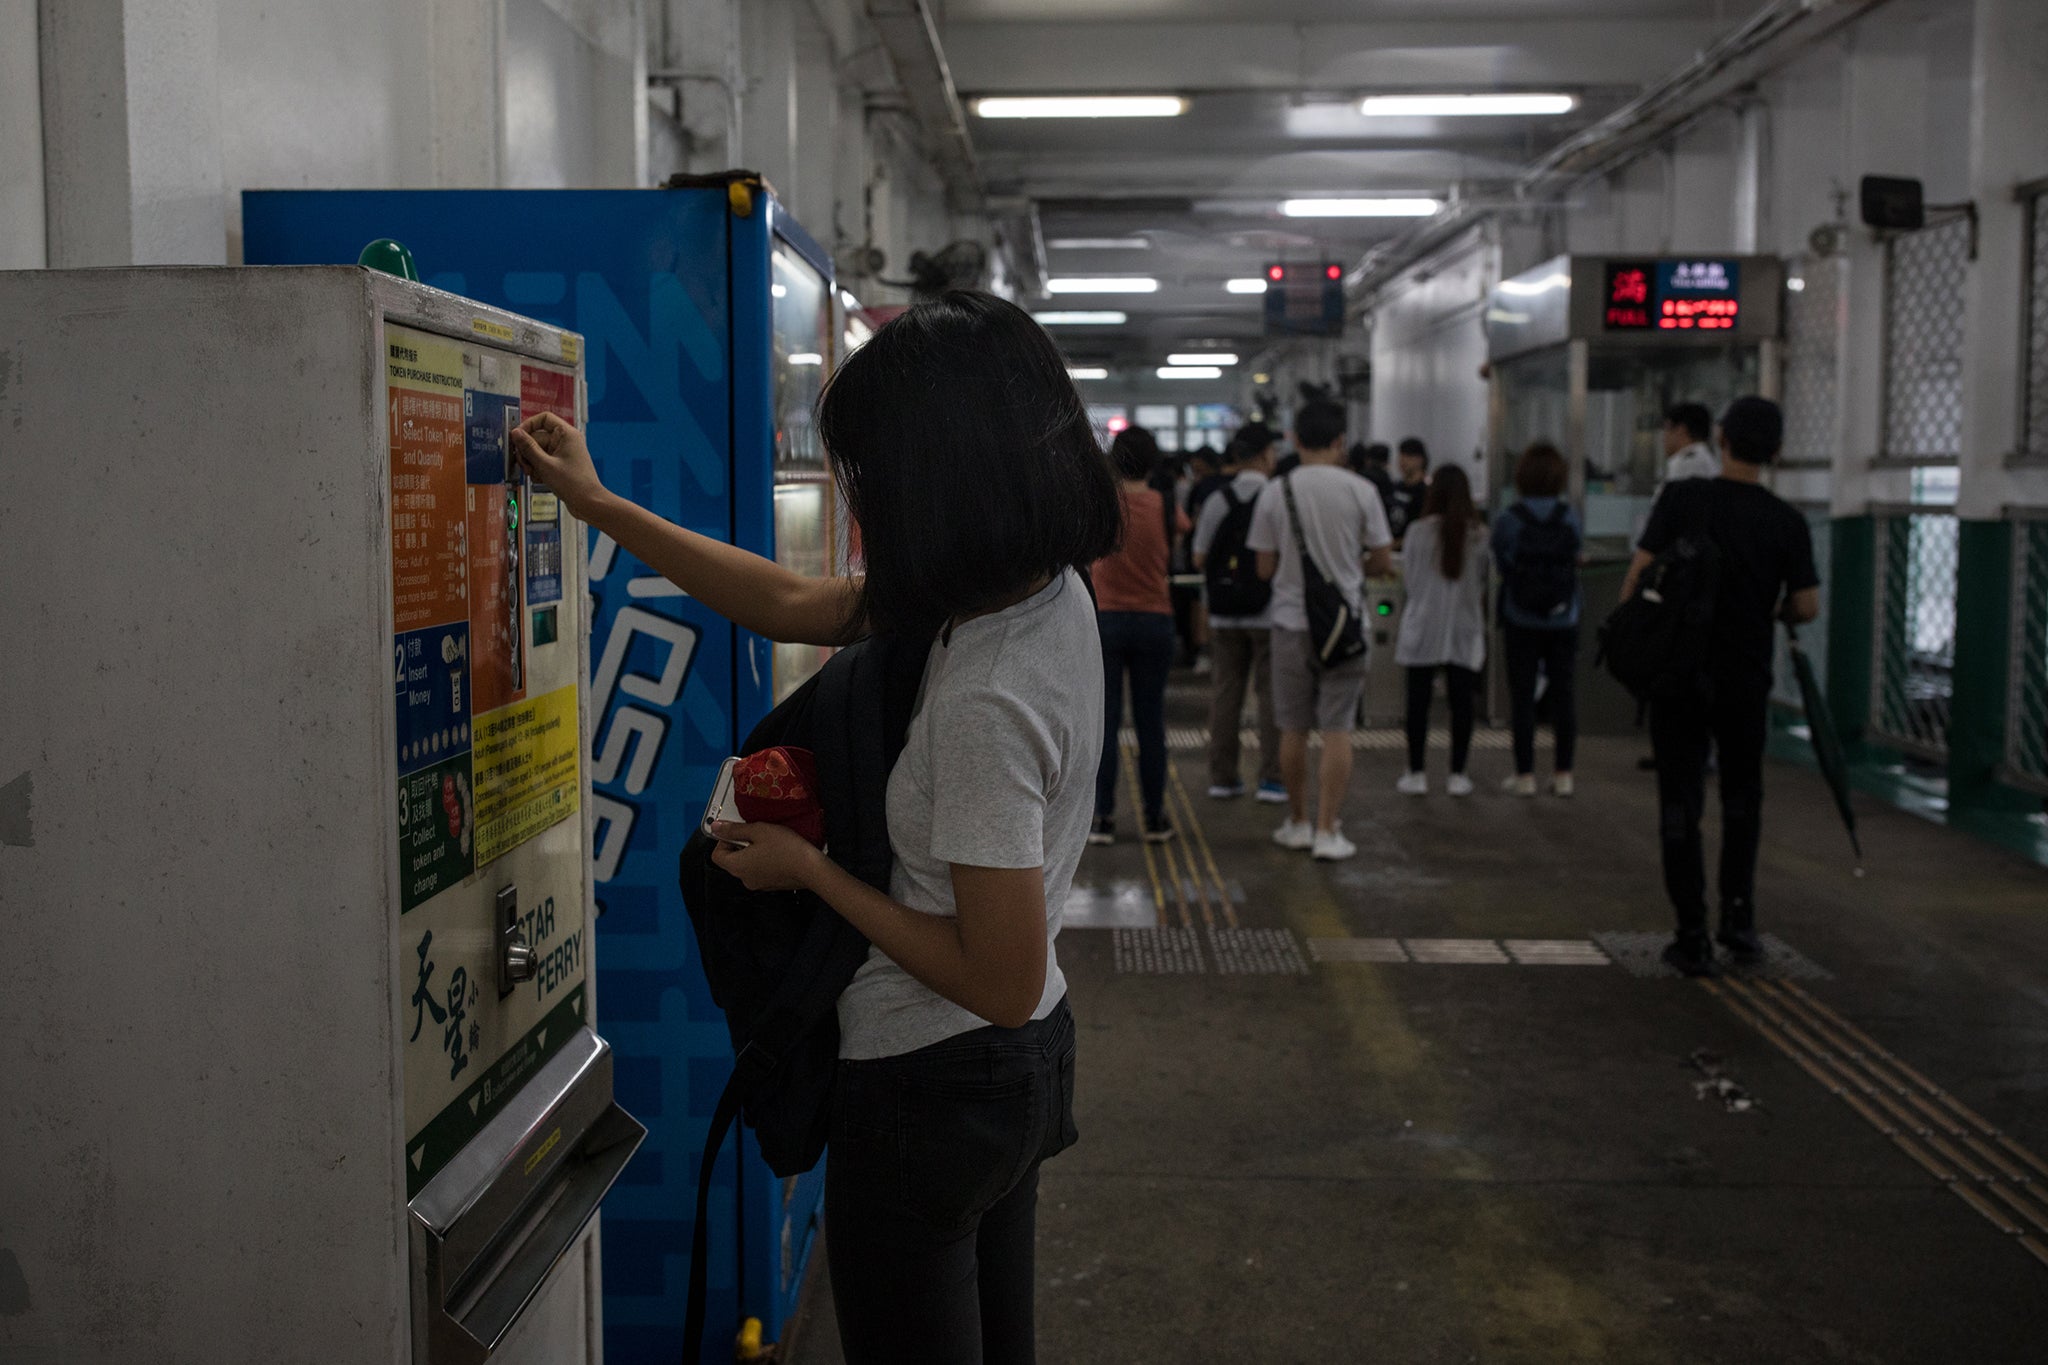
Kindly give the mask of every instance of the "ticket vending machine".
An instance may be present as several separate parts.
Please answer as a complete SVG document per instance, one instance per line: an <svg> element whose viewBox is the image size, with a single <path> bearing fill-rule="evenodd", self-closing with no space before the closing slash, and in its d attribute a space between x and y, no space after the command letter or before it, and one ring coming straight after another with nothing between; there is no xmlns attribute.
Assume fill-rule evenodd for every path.
<svg viewBox="0 0 2048 1365"><path fill-rule="evenodd" d="M0 415L8 489L0 499L1 654L0 903L14 965L0 999L0 1113L11 1136L0 1239L15 1292L0 1319L0 1357L10 1361L598 1362L598 1207L644 1134L613 1098L614 1053L593 1028L586 612L579 530L549 491L526 483L508 457L507 428L541 409L582 417L582 338L531 319L359 268L52 271L0 275Z"/></svg>
<svg viewBox="0 0 2048 1365"><path fill-rule="evenodd" d="M678 524L815 575L844 569L849 536L811 419L814 400L844 348L849 329L828 256L757 178L739 174L658 190L250 191L243 196L246 259L284 265L353 261L365 242L388 235L411 247L426 282L547 320L587 338L590 446L606 484ZM733 1060L727 1028L706 987L677 883L676 856L705 806L717 769L765 712L821 664L824 650L772 645L712 614L601 536L591 539L594 861L607 1037L617 1049L619 1100L650 1128L645 1150L606 1205L605 1340L611 1365L673 1360L684 1318L697 1164L711 1115ZM745 1317L760 1318L773 1341L794 1309L818 1222L823 1173L777 1180L744 1133L717 1165L709 1232L706 1357L724 1357Z"/></svg>

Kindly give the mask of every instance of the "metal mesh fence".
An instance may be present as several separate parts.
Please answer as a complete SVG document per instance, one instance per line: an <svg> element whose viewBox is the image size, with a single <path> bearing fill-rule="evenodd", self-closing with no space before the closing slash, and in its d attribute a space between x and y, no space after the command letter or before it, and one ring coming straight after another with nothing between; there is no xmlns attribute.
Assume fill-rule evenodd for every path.
<svg viewBox="0 0 2048 1365"><path fill-rule="evenodd" d="M2048 189L2031 196L2027 205L2027 331L2023 373L2026 385L2023 442L2024 453L2048 459Z"/></svg>
<svg viewBox="0 0 2048 1365"><path fill-rule="evenodd" d="M1827 677L1828 585L1831 577L1831 520L1826 508L1806 508L1805 513L1812 539L1815 563L1821 581L1820 614L1814 621L1798 628L1800 642L1821 686L1825 689ZM1781 629L1777 634L1773 699L1783 705L1796 709L1804 706L1785 635Z"/></svg>
<svg viewBox="0 0 2048 1365"><path fill-rule="evenodd" d="M1956 459L1960 454L1963 410L1962 356L1970 224L1960 219L1894 238L1887 245L1884 354L1884 456L1897 459Z"/></svg>
<svg viewBox="0 0 2048 1365"><path fill-rule="evenodd" d="M1808 462L1831 464L1836 454L1838 422L1837 368L1839 336L1840 264L1832 260L1807 259L1793 262L1789 270L1783 374L1785 429L1783 460L1789 463Z"/></svg>
<svg viewBox="0 0 2048 1365"><path fill-rule="evenodd" d="M1930 511L1880 517L1877 523L1875 658L1873 672L1873 727L1881 737L1902 749L1928 758L1943 759L1947 753L1956 621L1958 522L1954 513Z"/></svg>
<svg viewBox="0 0 2048 1365"><path fill-rule="evenodd" d="M2010 660L2011 684L2006 764L2010 777L2048 793L2048 520L2025 520L2014 525L2013 632Z"/></svg>

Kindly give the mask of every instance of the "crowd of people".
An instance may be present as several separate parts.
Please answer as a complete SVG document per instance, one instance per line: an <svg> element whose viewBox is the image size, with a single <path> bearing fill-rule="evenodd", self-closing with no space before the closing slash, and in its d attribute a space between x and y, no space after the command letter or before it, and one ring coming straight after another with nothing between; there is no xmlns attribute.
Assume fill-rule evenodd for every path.
<svg viewBox="0 0 2048 1365"><path fill-rule="evenodd" d="M1356 855L1341 823L1369 658L1361 624L1367 578L1398 572L1404 592L1393 663L1404 672L1406 767L1395 786L1402 796L1427 796L1430 722L1439 683L1449 710L1448 796L1473 795L1469 765L1480 685L1497 625L1514 760L1501 789L1514 798L1538 797L1536 730L1546 716L1555 738L1548 793L1574 796L1586 528L1567 495L1569 460L1554 444L1539 440L1520 453L1513 470L1513 500L1489 522L1461 465L1433 468L1423 440L1345 446L1345 412L1334 402L1313 398L1297 410L1287 453L1279 432L1257 421L1244 425L1221 452L1199 451L1169 466L1151 433L1127 427L1112 442L1127 529L1121 548L1092 567L1105 672L1105 732L1091 842L1114 843L1123 694L1127 679L1138 754L1141 837L1154 842L1174 837L1164 813L1165 690L1175 654L1209 675L1208 796L1221 801L1245 796L1287 807L1272 840L1326 862ZM1714 971L1698 825L1710 751L1718 755L1724 822L1719 943L1739 960L1755 958L1754 881L1774 620L1812 620L1818 589L1805 523L1759 482L1782 440L1782 414L1767 399L1741 398L1716 422L1704 405L1678 402L1663 415L1663 478L1634 538L1624 600L1663 554L1684 541L1711 541L1719 578L1698 684L1648 701L1667 885L1680 926L1666 958L1688 974ZM1240 737L1248 700L1256 720L1257 770L1247 785ZM1319 593L1350 611L1348 648L1314 603ZM1175 602L1174 577L1201 583ZM1310 736L1321 738L1312 774Z"/></svg>

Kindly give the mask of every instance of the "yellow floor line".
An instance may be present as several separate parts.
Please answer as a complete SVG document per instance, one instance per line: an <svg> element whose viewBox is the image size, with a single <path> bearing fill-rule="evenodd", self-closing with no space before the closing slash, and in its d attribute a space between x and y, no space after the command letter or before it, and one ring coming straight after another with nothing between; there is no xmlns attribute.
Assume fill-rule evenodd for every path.
<svg viewBox="0 0 2048 1365"><path fill-rule="evenodd" d="M1160 927L1168 927L1171 922L1161 890L1161 878L1155 862L1155 846L1143 840L1143 805L1137 770L1137 757L1132 745L1123 745L1121 757L1129 797L1138 822L1140 844L1153 880ZM1180 884L1169 855L1166 859L1166 879L1172 883L1182 926L1191 930L1193 926L1184 888Z"/></svg>
<svg viewBox="0 0 2048 1365"><path fill-rule="evenodd" d="M1223 911L1226 923L1232 929L1239 928L1239 921L1228 886L1221 873L1202 824L1195 812L1191 798L1178 772L1177 764L1169 762L1168 770L1172 790L1178 797L1189 826L1193 832Z"/></svg>
<svg viewBox="0 0 2048 1365"><path fill-rule="evenodd" d="M1794 982L1702 980L1702 984L1731 1011L1987 1220L2048 1266L2048 1197L2030 1175L2000 1155L1999 1148L2036 1170L2046 1170L2038 1158L1882 1047L1861 1030Z"/></svg>

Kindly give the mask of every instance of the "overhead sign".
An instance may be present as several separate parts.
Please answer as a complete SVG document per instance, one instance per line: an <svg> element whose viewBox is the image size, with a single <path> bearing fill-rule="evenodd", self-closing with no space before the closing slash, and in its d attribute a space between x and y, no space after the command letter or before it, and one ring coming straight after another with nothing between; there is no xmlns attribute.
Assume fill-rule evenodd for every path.
<svg viewBox="0 0 2048 1365"><path fill-rule="evenodd" d="M1603 326L1608 331L1710 331L1735 329L1740 315L1740 274L1738 261L1714 258L1665 258L1650 260L1617 260L1606 263Z"/></svg>
<svg viewBox="0 0 2048 1365"><path fill-rule="evenodd" d="M1342 333L1345 314L1342 266L1321 262L1315 265L1270 264L1266 269L1265 318L1267 335L1302 336L1336 336Z"/></svg>

